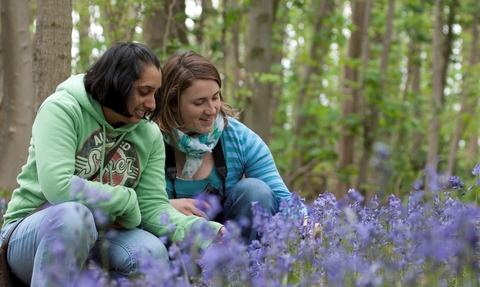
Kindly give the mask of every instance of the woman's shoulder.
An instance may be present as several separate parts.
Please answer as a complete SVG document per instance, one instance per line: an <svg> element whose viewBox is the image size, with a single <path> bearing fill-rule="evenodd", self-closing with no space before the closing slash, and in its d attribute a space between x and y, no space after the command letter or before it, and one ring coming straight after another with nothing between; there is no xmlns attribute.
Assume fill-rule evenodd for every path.
<svg viewBox="0 0 480 287"><path fill-rule="evenodd" d="M228 126L224 131L224 137L228 139L239 139L244 145L245 141L251 141L259 137L258 136L258 135L244 124L240 121L234 118L228 117Z"/></svg>
<svg viewBox="0 0 480 287"><path fill-rule="evenodd" d="M77 99L68 93L64 91L58 91L45 99L40 106L37 112L37 116L45 116L49 118L56 118L56 119L64 117L75 118L81 118L82 112L82 108L80 104Z"/></svg>
<svg viewBox="0 0 480 287"><path fill-rule="evenodd" d="M161 131L157 124L152 121L146 120L141 120L136 129L135 128L136 131L141 133L148 137L157 138L163 138Z"/></svg>
<svg viewBox="0 0 480 287"><path fill-rule="evenodd" d="M238 136L243 135L249 133L253 133L247 126L238 120L234 118L230 117L228 117L228 126L224 131L225 134L232 136Z"/></svg>

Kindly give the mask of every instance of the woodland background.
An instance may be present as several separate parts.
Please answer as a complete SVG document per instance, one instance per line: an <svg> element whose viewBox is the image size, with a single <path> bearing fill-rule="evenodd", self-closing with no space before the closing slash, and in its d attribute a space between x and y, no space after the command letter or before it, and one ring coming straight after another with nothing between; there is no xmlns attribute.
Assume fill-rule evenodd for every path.
<svg viewBox="0 0 480 287"><path fill-rule="evenodd" d="M174 52L189 49L203 54L217 65L224 80L222 91L224 98L235 107L243 109L240 119L262 137L272 150L278 168L288 187L309 201L327 190L341 199L351 187L359 190L368 197L377 194L381 200L392 194L401 197L409 194L414 183L433 176L445 181L452 175L459 175L465 182L474 181L471 170L479 160L479 26L480 0L271 0L142 0L0 0L1 13L0 88L0 188L10 193L17 185L16 178L26 160L32 125L36 111L43 100L54 91L57 85L72 74L82 73L110 46L120 41L139 41L152 48L163 62Z"/></svg>

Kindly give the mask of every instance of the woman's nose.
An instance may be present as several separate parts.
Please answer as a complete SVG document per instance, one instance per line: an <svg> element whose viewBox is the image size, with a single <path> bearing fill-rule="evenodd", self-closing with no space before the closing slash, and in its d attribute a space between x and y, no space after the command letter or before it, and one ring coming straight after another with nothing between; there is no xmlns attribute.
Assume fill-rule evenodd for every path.
<svg viewBox="0 0 480 287"><path fill-rule="evenodd" d="M144 103L144 106L148 109L152 111L155 110L156 106L155 97L155 93L151 93L153 94L147 96Z"/></svg>
<svg viewBox="0 0 480 287"><path fill-rule="evenodd" d="M208 114L215 114L216 112L216 108L215 103L214 101L210 101L209 100L208 105L206 112Z"/></svg>

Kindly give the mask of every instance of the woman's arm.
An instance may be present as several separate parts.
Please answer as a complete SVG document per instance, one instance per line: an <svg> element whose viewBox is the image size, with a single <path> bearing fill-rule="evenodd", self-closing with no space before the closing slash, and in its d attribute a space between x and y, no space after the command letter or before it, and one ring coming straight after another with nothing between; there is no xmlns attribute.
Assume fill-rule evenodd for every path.
<svg viewBox="0 0 480 287"><path fill-rule="evenodd" d="M140 225L140 211L138 206L136 193L133 189L122 186L112 186L98 182L88 181L75 176L76 153L79 145L85 141L78 132L86 121L85 117L90 116L83 114L78 106L64 104L63 100L50 99L42 105L38 113L32 129L32 143L34 147L38 179L43 195L46 200L54 204L73 200L81 202L93 209L98 208L111 219L116 218L117 222L128 229Z"/></svg>
<svg viewBox="0 0 480 287"><path fill-rule="evenodd" d="M179 212L176 208L171 205L165 190L166 186L164 170L165 156L163 140L158 127L149 136L155 136L156 138L153 143L146 165L140 176L139 182L136 188L139 203L142 216L142 224L144 228L157 236L163 236L168 235L173 242L181 241L196 224L208 224L216 234L219 232L222 225L218 223L206 221L205 219L197 216L187 216ZM204 240L198 243L199 247L206 248L214 239L212 236L211 240ZM160 219L168 217L168 223L167 225Z"/></svg>

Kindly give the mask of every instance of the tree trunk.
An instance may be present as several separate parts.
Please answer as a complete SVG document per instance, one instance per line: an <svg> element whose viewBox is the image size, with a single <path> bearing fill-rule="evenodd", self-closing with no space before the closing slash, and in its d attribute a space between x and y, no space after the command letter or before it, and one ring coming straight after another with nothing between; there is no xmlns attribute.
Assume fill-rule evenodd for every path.
<svg viewBox="0 0 480 287"><path fill-rule="evenodd" d="M272 83L268 80L262 79L266 74L270 73L270 69L272 62L271 48L274 11L274 0L265 0L263 1L251 1L250 4L248 31L246 42L246 55L247 85L251 94L245 101L243 119L244 123L260 136L267 143L270 133L270 127L269 125L272 113L271 105L272 103Z"/></svg>
<svg viewBox="0 0 480 287"><path fill-rule="evenodd" d="M344 81L343 90L347 97L342 103L341 119L343 123L340 129L338 170L339 176L335 193L338 198L342 198L347 192L349 188L352 188L350 174L348 170L354 163L354 152L355 148L357 123L352 124L345 121L350 117L354 117L358 115L359 95L358 83L359 79L359 70L354 66L346 64L344 71ZM351 60L359 59L362 54L362 38L364 27L363 28L364 21L365 1L357 0L352 2L352 23L358 28L353 31L349 40L347 57Z"/></svg>
<svg viewBox="0 0 480 287"><path fill-rule="evenodd" d="M271 54L271 64L275 63L280 64L285 55L284 48L284 39L288 37L285 29L288 25L289 17L287 9L277 9L282 1L283 0L274 0L272 28L272 34L271 45L272 49ZM268 127L271 127L275 125L275 115L273 111L275 111L279 108L280 102L280 98L283 93L283 80L272 82L270 90L271 95L270 106L271 114L269 118ZM279 70L270 72L282 80L284 75L283 71ZM267 142L271 142L273 134L269 130Z"/></svg>
<svg viewBox="0 0 480 287"><path fill-rule="evenodd" d="M185 24L186 15L185 12L185 1L177 0L158 0L158 5L152 8L152 11L148 11L145 18L143 37L146 45L158 54L161 54L161 58L166 60L175 50L175 47L171 47L169 41L174 40L188 46L188 42Z"/></svg>
<svg viewBox="0 0 480 287"><path fill-rule="evenodd" d="M412 85L412 93L416 96L421 95L421 86L422 78L420 58L417 55L416 59L419 62L416 64L414 64L412 74L413 78ZM412 138L413 140L411 145L412 149L408 154L414 155L418 153L421 148L422 142L424 142L426 135L423 131L414 131ZM414 104L414 118L420 123L422 116L422 110L418 102ZM422 165L413 166L413 170L417 171L424 168L423 161L422 159ZM420 44L416 44L413 51L421 51ZM403 142L400 138L399 143Z"/></svg>
<svg viewBox="0 0 480 287"><path fill-rule="evenodd" d="M464 119L469 110L475 113L475 109L472 107L470 98L472 98L472 94L476 94L478 90L472 91L472 87L470 87L471 79L470 81L471 74L471 70L477 63L477 59L476 54L478 53L477 49L478 37L479 32L478 29L478 18L479 14L478 11L474 11L472 27L472 40L469 59L469 64L463 80L461 107L457 117L456 125L450 147L446 173L447 179L454 174L458 144L463 133L465 127L464 123Z"/></svg>
<svg viewBox="0 0 480 287"><path fill-rule="evenodd" d="M377 90L379 94L373 95L375 99L369 100L366 106L369 116L366 117L363 123L363 152L358 165L358 175L356 188L366 195L366 190L364 186L367 182L367 174L369 163L373 150L374 143L377 137L376 133L380 112L378 105L378 102L382 102L382 94L385 90L385 76L387 73L388 63L393 31L393 23L395 8L395 0L389 0L385 33L382 42L382 50L380 62L380 77ZM380 189L376 191L379 199L383 201L385 196L385 191L383 188L386 184L388 175L386 174L387 170L383 168L378 173L379 183ZM366 69L366 65L364 65L364 69ZM365 94L362 98L366 98Z"/></svg>
<svg viewBox="0 0 480 287"><path fill-rule="evenodd" d="M473 134L470 135L468 140L467 149L467 154L466 158L470 159L474 159L474 161L472 165L472 170L476 163L480 163L479 156L479 144L480 138L477 129L473 129ZM473 122L478 122L478 116L479 115L475 114Z"/></svg>
<svg viewBox="0 0 480 287"><path fill-rule="evenodd" d="M205 23L208 18L209 14L211 14L214 10L212 6L212 1L210 0L201 0L202 13L201 14L195 24L195 30L194 34L195 34L198 45L202 46L203 48L204 40L204 36L207 31L208 27L206 27ZM223 11L225 14L225 6L223 6ZM227 27L226 26L224 23L224 27ZM222 31L222 33L224 32L226 31ZM224 37L224 35L221 36Z"/></svg>
<svg viewBox="0 0 480 287"><path fill-rule="evenodd" d="M426 169L428 174L432 173L436 174L438 161L439 140L440 120L439 116L442 103L443 94L442 77L442 63L447 59L442 59L442 51L443 45L442 41L443 37L442 28L443 30L442 15L443 4L441 0L435 0L435 24L433 40L433 51L432 60L433 64L432 71L432 90L433 92L431 100L431 117L428 135L428 148L426 165ZM427 183L427 188L428 186L428 180Z"/></svg>
<svg viewBox="0 0 480 287"><path fill-rule="evenodd" d="M458 5L458 0L450 0L448 12L448 17L446 25L448 25L448 32L445 38L445 42L443 44L443 51L442 56L444 60L442 64L442 91L446 84L448 67L450 62L449 59L452 52L452 46L454 39L453 27L456 22L455 17L456 19L456 12L458 8L459 4ZM444 99L442 96L442 105Z"/></svg>
<svg viewBox="0 0 480 287"><path fill-rule="evenodd" d="M33 103L34 97L32 58L32 49L29 28L29 7L27 1L9 0L1 0L1 9L2 38L3 48L3 61L4 69L9 72L4 74L4 95L2 103L2 117L0 129L0 188L11 191L18 186L16 179L27 159L29 143L31 136L31 127L33 123L34 115Z"/></svg>
<svg viewBox="0 0 480 287"><path fill-rule="evenodd" d="M2 118L2 109L3 103L4 89L1 88L2 87L4 87L4 74L3 55L3 44L1 41L0 44L0 126L1 128ZM0 40L1 38L2 32L0 28ZM0 0L0 9L1 7L1 1L3 0Z"/></svg>
<svg viewBox="0 0 480 287"><path fill-rule="evenodd" d="M85 73L91 65L91 57L93 46L93 38L89 37L90 25L90 13L88 9L90 4L89 1L74 1L75 6L74 9L78 12L79 19L75 27L77 29L79 36L78 44L77 47L79 51L77 57L76 66L72 68L74 69L73 74Z"/></svg>
<svg viewBox="0 0 480 287"><path fill-rule="evenodd" d="M311 36L311 42L308 53L308 62L304 69L302 77L302 85L299 90L297 102L294 108L293 133L293 137L294 141L293 146L296 155L291 158L291 167L285 177L285 182L287 186L291 186L293 182L303 174L297 171L302 170L304 165L310 166L308 162L304 162L304 156L308 149L308 147L305 149L297 143L303 138L308 137L308 131L303 130L307 125L308 121L312 120L312 116L305 112L313 96L308 92L311 88L311 79L313 75L318 76L322 74L321 67L324 61L323 56L328 54L328 44L330 43L320 36L324 28L324 24L325 16L332 12L334 5L333 1L325 0L321 0L317 8L316 19ZM319 160L315 160L315 164L318 163Z"/></svg>
<svg viewBox="0 0 480 287"><path fill-rule="evenodd" d="M71 74L72 27L73 27L72 16L72 0L38 0L38 4L36 22L36 33L34 41L33 68L35 95L35 101L34 108L36 112L44 100L55 91L58 84L67 79Z"/></svg>
<svg viewBox="0 0 480 287"><path fill-rule="evenodd" d="M230 78L232 83L226 83L223 87L223 91L225 91L224 98L227 102L239 102L241 97L237 92L241 87L242 78L240 72L243 67L240 58L240 54L241 42L240 38L241 30L241 22L244 17L244 11L238 7L235 7L236 16L234 22L230 24L230 26L227 26L227 15L226 10L228 6L228 10L232 11L231 5L233 5L230 0L223 0L223 7L224 9L223 14L224 25L222 33L226 39L227 37L227 32L230 30L231 42L227 44L226 40L224 40L226 46L221 48L224 53L223 66L223 71L226 81ZM230 75L230 77L226 75Z"/></svg>
<svg viewBox="0 0 480 287"><path fill-rule="evenodd" d="M421 74L420 72L422 64L420 56L420 43L415 41L415 37L411 34L408 52L407 77L405 84L405 89L402 94L402 103L409 102L413 102L413 115L409 113L402 113L397 125L400 127L400 131L392 136L391 146L397 155L404 159L404 154L409 154L410 161L412 170L418 171L424 168L425 164L425 157L418 154L421 153L421 146L425 136L423 132L417 129L417 131L412 131L407 122L413 122L411 121L421 122L422 114L419 101L421 93ZM396 172L397 176L394 194L399 195L401 181L408 169L403 169ZM405 141L406 138L413 139L410 141ZM416 163L421 161L421 165ZM407 158L404 162L408 162Z"/></svg>

